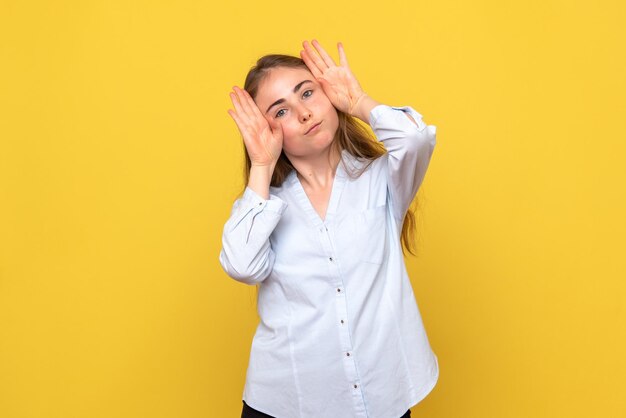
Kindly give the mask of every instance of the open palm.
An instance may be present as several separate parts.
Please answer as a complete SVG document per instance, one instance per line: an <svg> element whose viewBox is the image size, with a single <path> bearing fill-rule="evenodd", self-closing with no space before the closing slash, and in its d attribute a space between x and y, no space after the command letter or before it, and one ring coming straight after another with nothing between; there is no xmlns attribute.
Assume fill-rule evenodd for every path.
<svg viewBox="0 0 626 418"><path fill-rule="evenodd" d="M300 52L301 57L313 75L321 85L325 93L333 105L339 110L354 116L354 111L359 101L365 94L349 67L342 43L338 43L338 48L340 59L340 64L338 67L333 60L317 41L313 39L312 43L315 49L306 41L303 42L304 50Z"/></svg>
<svg viewBox="0 0 626 418"><path fill-rule="evenodd" d="M247 91L234 86L235 93L230 93L231 99L235 108L235 112L229 108L228 113L233 118L239 129L242 135L246 149L250 158L252 165L265 166L270 166L275 164L280 156L282 148L283 138L282 126L277 123L271 126Z"/></svg>

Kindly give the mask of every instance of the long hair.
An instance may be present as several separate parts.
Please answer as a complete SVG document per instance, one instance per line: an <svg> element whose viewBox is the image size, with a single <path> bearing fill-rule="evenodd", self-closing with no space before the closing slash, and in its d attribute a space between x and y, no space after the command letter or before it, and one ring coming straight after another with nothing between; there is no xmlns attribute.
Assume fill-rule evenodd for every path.
<svg viewBox="0 0 626 418"><path fill-rule="evenodd" d="M357 175L361 174L374 160L383 155L386 151L384 147L356 118L337 109L339 125L331 146L341 155L341 150L346 150L355 157L368 162ZM254 100L258 92L259 85L272 69L277 67L302 68L309 70L304 61L298 57L280 54L269 54L258 59L255 66L250 69L245 79L244 88ZM415 213L417 206L417 199L414 199L414 204L407 210L403 223L401 235L402 250L405 255L405 250L416 256L414 244L416 222ZM270 185L276 187L280 186L294 168L285 154L282 151L273 172ZM249 180L251 161L244 145L245 164L244 169L244 192Z"/></svg>

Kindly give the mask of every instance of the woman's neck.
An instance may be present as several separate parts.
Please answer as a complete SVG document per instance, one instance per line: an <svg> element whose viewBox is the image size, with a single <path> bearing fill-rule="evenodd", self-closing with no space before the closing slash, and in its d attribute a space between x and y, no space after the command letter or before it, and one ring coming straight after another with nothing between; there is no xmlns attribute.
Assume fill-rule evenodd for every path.
<svg viewBox="0 0 626 418"><path fill-rule="evenodd" d="M290 157L290 161L296 170L297 175L302 184L310 190L316 190L325 189L331 186L335 176L336 170L341 158L341 154L331 145L326 151L315 156L311 156L304 158Z"/></svg>

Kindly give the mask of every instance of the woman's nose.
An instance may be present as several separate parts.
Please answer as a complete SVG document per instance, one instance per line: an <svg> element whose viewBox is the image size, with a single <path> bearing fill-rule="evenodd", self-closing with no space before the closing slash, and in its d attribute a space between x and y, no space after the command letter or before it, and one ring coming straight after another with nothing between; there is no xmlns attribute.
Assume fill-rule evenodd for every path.
<svg viewBox="0 0 626 418"><path fill-rule="evenodd" d="M312 114L310 110L306 107L302 106L300 110L299 109L300 115L300 119L303 123L304 122L308 120L312 117Z"/></svg>

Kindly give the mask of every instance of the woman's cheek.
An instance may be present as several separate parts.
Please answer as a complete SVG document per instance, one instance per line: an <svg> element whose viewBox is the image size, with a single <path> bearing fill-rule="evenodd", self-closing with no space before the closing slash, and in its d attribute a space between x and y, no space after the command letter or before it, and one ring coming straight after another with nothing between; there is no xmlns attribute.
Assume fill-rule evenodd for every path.
<svg viewBox="0 0 626 418"><path fill-rule="evenodd" d="M283 124L282 127L283 139L283 148L287 147L288 149L291 144L292 135L291 131L288 126L287 126Z"/></svg>
<svg viewBox="0 0 626 418"><path fill-rule="evenodd" d="M283 137L289 140L294 137L294 133L295 131L293 127L286 123L283 123L282 128L283 126Z"/></svg>

